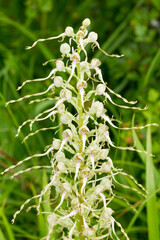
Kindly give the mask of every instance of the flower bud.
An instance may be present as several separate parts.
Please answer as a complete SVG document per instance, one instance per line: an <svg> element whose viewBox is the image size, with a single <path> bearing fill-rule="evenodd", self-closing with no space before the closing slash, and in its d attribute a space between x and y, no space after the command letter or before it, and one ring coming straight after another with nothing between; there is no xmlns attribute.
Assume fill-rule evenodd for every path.
<svg viewBox="0 0 160 240"><path fill-rule="evenodd" d="M95 231L90 229L91 228L86 228L83 232L83 234L87 237L94 237L95 235Z"/></svg>
<svg viewBox="0 0 160 240"><path fill-rule="evenodd" d="M89 131L88 127L84 125L85 126L82 126L79 130L79 134L88 134L89 132Z"/></svg>
<svg viewBox="0 0 160 240"><path fill-rule="evenodd" d="M85 27L89 26L90 24L91 23L89 18L87 18L83 20L82 25Z"/></svg>
<svg viewBox="0 0 160 240"><path fill-rule="evenodd" d="M71 202L71 204L75 209L78 208L79 204L78 198L73 198Z"/></svg>
<svg viewBox="0 0 160 240"><path fill-rule="evenodd" d="M79 30L76 35L77 38L84 38L85 36L84 32L80 30Z"/></svg>
<svg viewBox="0 0 160 240"><path fill-rule="evenodd" d="M97 117L100 117L104 112L104 107L102 102L97 101L93 103L90 110L91 112L91 114L96 114Z"/></svg>
<svg viewBox="0 0 160 240"><path fill-rule="evenodd" d="M107 158L109 151L109 149L101 149L99 153L99 159L105 160Z"/></svg>
<svg viewBox="0 0 160 240"><path fill-rule="evenodd" d="M63 54L69 54L70 50L70 45L66 43L62 43L64 44L61 44L60 48L60 52Z"/></svg>
<svg viewBox="0 0 160 240"><path fill-rule="evenodd" d="M64 163L60 161L59 163L58 161L57 168L63 173L67 173L67 171Z"/></svg>
<svg viewBox="0 0 160 240"><path fill-rule="evenodd" d="M104 124L100 124L98 130L98 134L104 134L104 131L105 133L108 129L108 126Z"/></svg>
<svg viewBox="0 0 160 240"><path fill-rule="evenodd" d="M66 158L65 159L65 154L62 152L60 152L55 155L56 161L60 162L65 160Z"/></svg>
<svg viewBox="0 0 160 240"><path fill-rule="evenodd" d="M65 71L64 62L61 60L57 60L56 63L56 67L58 71Z"/></svg>
<svg viewBox="0 0 160 240"><path fill-rule="evenodd" d="M83 88L87 88L87 84L86 81L80 80L82 81L78 81L77 85L77 89Z"/></svg>
<svg viewBox="0 0 160 240"><path fill-rule="evenodd" d="M112 222L112 216L113 210L110 208L105 208L103 211L101 216L99 220L100 224L100 227L103 228L109 228Z"/></svg>
<svg viewBox="0 0 160 240"><path fill-rule="evenodd" d="M87 39L88 41L88 42L92 43L93 41L93 43L97 41L98 37L98 34L94 32L90 32Z"/></svg>
<svg viewBox="0 0 160 240"><path fill-rule="evenodd" d="M111 208L107 208L103 210L102 215L106 220L110 219L112 215L113 211L114 212Z"/></svg>
<svg viewBox="0 0 160 240"><path fill-rule="evenodd" d="M100 66L101 64L100 60L96 58L94 58L93 60L92 58L91 64L91 68L95 69L93 68Z"/></svg>
<svg viewBox="0 0 160 240"><path fill-rule="evenodd" d="M108 178L103 178L100 183L100 185L102 185L105 191L106 190L111 190L112 184L112 180Z"/></svg>
<svg viewBox="0 0 160 240"><path fill-rule="evenodd" d="M78 153L74 155L73 160L77 161L75 162L79 161L83 161L83 158L80 153Z"/></svg>
<svg viewBox="0 0 160 240"><path fill-rule="evenodd" d="M66 182L62 184L62 186L64 189L65 190L70 193L72 192L71 187L71 185L67 182Z"/></svg>
<svg viewBox="0 0 160 240"><path fill-rule="evenodd" d="M72 92L70 90L66 89L62 89L60 93L60 97L63 98L67 98L65 99L70 100L72 97Z"/></svg>
<svg viewBox="0 0 160 240"><path fill-rule="evenodd" d="M54 81L54 85L59 88L60 87L64 86L63 85L63 80L61 76L55 76Z"/></svg>
<svg viewBox="0 0 160 240"><path fill-rule="evenodd" d="M73 221L69 218L65 219L61 219L59 220L59 224L65 228L70 229L73 227Z"/></svg>
<svg viewBox="0 0 160 240"><path fill-rule="evenodd" d="M96 186L94 193L97 195L98 195L104 191L104 188L102 184L100 184Z"/></svg>
<svg viewBox="0 0 160 240"><path fill-rule="evenodd" d="M72 27L68 26L67 28L66 26L65 33L68 37L73 37L74 35L74 31Z"/></svg>
<svg viewBox="0 0 160 240"><path fill-rule="evenodd" d="M111 166L112 168L111 164L107 163L103 163L100 169L103 173L107 173L111 172Z"/></svg>
<svg viewBox="0 0 160 240"><path fill-rule="evenodd" d="M81 61L83 62L80 62L80 71L82 72L86 72L86 73L90 71L89 64L89 63L85 61Z"/></svg>
<svg viewBox="0 0 160 240"><path fill-rule="evenodd" d="M104 84L98 84L96 90L96 94L99 95L103 95L105 91L106 87Z"/></svg>
<svg viewBox="0 0 160 240"><path fill-rule="evenodd" d="M70 118L67 114L63 113L60 117L60 121L64 124L70 124L71 123L71 119Z"/></svg>
<svg viewBox="0 0 160 240"><path fill-rule="evenodd" d="M59 104L58 107L58 111L61 115L65 110L65 105L63 104Z"/></svg>
<svg viewBox="0 0 160 240"><path fill-rule="evenodd" d="M72 133L70 129L66 129L64 132L63 130L62 137L64 139L70 138L71 140L72 136Z"/></svg>
<svg viewBox="0 0 160 240"><path fill-rule="evenodd" d="M54 139L52 144L54 148L54 149L58 150L60 148L61 142L59 139Z"/></svg>
<svg viewBox="0 0 160 240"><path fill-rule="evenodd" d="M58 219L56 214L52 213L52 214L47 216L47 220L50 227L53 223L55 223L56 226L57 222L57 218Z"/></svg>
<svg viewBox="0 0 160 240"><path fill-rule="evenodd" d="M74 52L70 57L70 60L73 61L75 60L80 61L80 57L78 53Z"/></svg>

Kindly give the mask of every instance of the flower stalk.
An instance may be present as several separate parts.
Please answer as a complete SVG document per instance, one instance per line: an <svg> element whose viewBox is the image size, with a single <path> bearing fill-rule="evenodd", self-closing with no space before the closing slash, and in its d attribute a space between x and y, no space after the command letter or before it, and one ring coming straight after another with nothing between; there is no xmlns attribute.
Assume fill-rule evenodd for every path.
<svg viewBox="0 0 160 240"><path fill-rule="evenodd" d="M100 67L101 63L99 59L95 59L88 60L88 56L85 47L89 44L91 44L92 49L96 47L108 57L120 57L124 56L114 54L110 55L101 49L97 41L98 37L97 33L93 32L88 33L88 27L91 21L88 18L83 21L81 26L76 34L72 27L67 27L64 32L56 37L52 37L45 39L39 39L26 49L30 49L40 42L62 38L62 40L69 38L68 42L62 43L60 47L61 58L56 61L56 68L52 69L50 73L47 77L31 80L27 80L18 88L19 90L27 84L46 81L49 84L47 90L39 93L27 95L16 100L9 101L6 105L35 97L45 95L46 97L32 100L30 103L35 103L47 100L49 101L56 100L55 105L38 114L34 119L30 119L24 122L18 129L18 136L23 126L29 123L31 131L34 123L50 119L54 123L57 116L60 121L59 125L40 129L35 132L30 133L25 137L24 141L41 131L56 130L63 125L63 130L61 138L53 138L51 145L47 146L47 150L43 153L30 156L4 170L1 175L19 166L32 158L48 157L50 164L43 166L34 166L25 170L21 170L11 176L13 178L18 175L35 169L46 168L51 169L50 176L50 181L42 190L39 194L27 200L14 215L12 222L14 222L17 216L31 200L38 198L37 212L40 213L40 207L43 201L43 197L49 192L51 198L53 198L52 193L53 188L57 194L54 197L56 205L52 211L47 213L48 217L48 233L43 239L49 240L53 239L53 233L56 232L60 234L62 240L77 239L81 240L92 239L96 240L113 238L120 239L117 235L115 225L120 228L121 234L128 240L130 240L120 223L115 220L113 216L114 210L108 206L116 196L113 190L114 184L118 184L126 188L129 188L146 197L146 192L142 185L138 184L134 177L125 173L120 169L115 168L109 153L111 148L141 152L143 152L132 147L115 146L110 137L110 127L123 130L136 129L140 129L152 125L156 126L156 124L148 124L144 126L127 128L119 127L113 123L116 119L109 118L105 104L108 99L110 104L127 109L146 110L131 105L137 102L129 101L109 88L104 80ZM120 183L115 179L118 174L129 177L137 186L140 190L135 189ZM118 105L112 99L110 94L113 94L122 100L126 105ZM68 107L71 106L75 113L69 112ZM66 73L67 77L62 79L61 73ZM129 205L128 200L120 196L125 202ZM103 97L104 101L99 101L99 96ZM52 99L47 96L51 91ZM90 100L91 106L86 106ZM59 94L55 94L55 88ZM91 90L89 86L93 86Z"/></svg>

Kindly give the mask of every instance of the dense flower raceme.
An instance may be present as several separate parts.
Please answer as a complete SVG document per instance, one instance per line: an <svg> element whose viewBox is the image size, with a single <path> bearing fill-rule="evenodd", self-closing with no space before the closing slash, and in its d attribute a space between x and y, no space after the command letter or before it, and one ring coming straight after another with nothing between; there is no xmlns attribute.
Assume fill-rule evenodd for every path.
<svg viewBox="0 0 160 240"><path fill-rule="evenodd" d="M115 119L109 117L105 108L105 102L107 101L119 107L126 108L144 110L136 107L128 106L137 103L132 101L128 101L120 95L115 93L108 87L103 79L102 73L100 67L101 63L99 59L93 59L89 61L85 47L90 44L93 49L96 47L106 55L110 57L122 57L118 55L110 55L103 51L97 41L98 37L97 33L93 32L88 33L87 27L90 25L90 19L85 19L77 33L75 33L72 27L67 27L63 33L56 37L51 37L47 39L40 39L27 49L34 47L39 42L61 38L61 36L63 41L66 37L69 41L61 44L60 48L61 56L55 63L56 67L52 69L47 77L26 81L17 89L21 89L26 84L32 82L37 82L50 81L50 85L45 91L38 93L25 96L16 100L12 100L6 104L22 101L21 100L44 95L45 98L35 99L29 102L31 103L49 100L57 100L54 106L38 114L34 119L30 119L24 122L18 129L18 135L24 125L29 124L31 130L34 123L48 119L55 121L56 116L60 115L60 124L63 124L62 139L54 138L44 153L32 155L5 170L3 174L14 168L19 166L32 158L49 157L50 161L50 165L40 166L36 166L16 172L11 178L28 171L41 168L48 168L51 170L50 181L42 190L38 195L28 199L14 215L12 222L14 222L16 217L29 202L36 198L38 199L38 204L36 207L38 214L45 194L49 194L53 199L52 190L55 189L56 194L54 197L57 204L53 211L48 213L48 223L49 227L48 234L44 239L55 239L55 232L59 232L59 239L109 239L107 237L119 239L115 230L115 225L117 225L126 239L129 239L121 225L113 216L113 210L108 206L114 197L119 197L114 194L113 189L114 184L118 184L124 187L129 188L128 186L123 185L116 180L116 175L121 174L129 177L136 183L140 190L132 188L133 191L137 191L141 194L145 196L145 189L133 177L114 167L112 160L109 156L110 147L121 149L142 152L131 147L127 147L115 146L110 137L109 127L126 130L131 128L120 128L114 123ZM114 102L109 94L113 94L129 105L119 105ZM56 131L59 126L53 126L49 128L43 128L29 134L24 140L41 131L52 129ZM68 111L70 104L74 110L74 114ZM54 97L55 89L60 92L58 96ZM103 101L98 100L99 96L104 97ZM141 129L149 125L139 127L132 127ZM50 97L46 97L47 93L52 93ZM126 203L129 204L127 200L123 198Z"/></svg>

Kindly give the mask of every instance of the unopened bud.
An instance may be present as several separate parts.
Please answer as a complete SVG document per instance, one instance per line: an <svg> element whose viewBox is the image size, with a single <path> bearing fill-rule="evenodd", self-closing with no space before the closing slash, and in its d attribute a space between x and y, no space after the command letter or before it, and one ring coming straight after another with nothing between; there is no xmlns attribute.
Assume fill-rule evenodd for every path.
<svg viewBox="0 0 160 240"><path fill-rule="evenodd" d="M62 162L58 162L57 167L62 173L67 173L67 171L64 163Z"/></svg>
<svg viewBox="0 0 160 240"><path fill-rule="evenodd" d="M79 130L79 134L85 134L85 135L89 133L89 131L88 127L84 125L85 126L82 126Z"/></svg>
<svg viewBox="0 0 160 240"><path fill-rule="evenodd" d="M57 220L57 215L53 213L52 214L47 216L47 220L49 224L49 226L53 225L54 222L56 226L57 222L56 224Z"/></svg>
<svg viewBox="0 0 160 240"><path fill-rule="evenodd" d="M58 107L58 111L61 115L65 110L65 105L63 104L59 104Z"/></svg>
<svg viewBox="0 0 160 240"><path fill-rule="evenodd" d="M93 41L93 43L97 41L98 37L98 34L94 32L90 32L87 39L89 43L90 41L92 43Z"/></svg>
<svg viewBox="0 0 160 240"><path fill-rule="evenodd" d="M58 150L60 148L61 142L59 139L54 139L52 144L53 144L54 149Z"/></svg>
<svg viewBox="0 0 160 240"><path fill-rule="evenodd" d="M106 86L103 84L98 84L96 90L96 94L99 95L103 95L106 89Z"/></svg>
<svg viewBox="0 0 160 240"><path fill-rule="evenodd" d="M105 172L106 173L111 172L111 168L112 166L108 163L103 163L100 169L103 173Z"/></svg>
<svg viewBox="0 0 160 240"><path fill-rule="evenodd" d="M89 63L85 61L81 61L83 62L80 62L80 71L83 72L88 72L90 70L89 67Z"/></svg>
<svg viewBox="0 0 160 240"><path fill-rule="evenodd" d="M84 32L80 30L79 30L76 35L78 38L84 38L85 36Z"/></svg>
<svg viewBox="0 0 160 240"><path fill-rule="evenodd" d="M62 184L62 187L68 192L72 192L71 187L71 185L67 182L66 182Z"/></svg>
<svg viewBox="0 0 160 240"><path fill-rule="evenodd" d="M86 228L83 232L83 234L87 237L94 237L95 235L95 231L90 229L91 228Z"/></svg>
<svg viewBox="0 0 160 240"><path fill-rule="evenodd" d="M63 85L63 78L60 76L56 76L54 79L54 85L59 88L60 87L64 86Z"/></svg>
<svg viewBox="0 0 160 240"><path fill-rule="evenodd" d="M65 32L68 37L70 37L74 36L74 31L72 27L68 26L67 28L66 26Z"/></svg>
<svg viewBox="0 0 160 240"><path fill-rule="evenodd" d="M83 158L80 153L76 153L78 154L74 155L73 160L78 161L83 161Z"/></svg>
<svg viewBox="0 0 160 240"><path fill-rule="evenodd" d="M93 68L100 66L101 64L100 60L96 58L94 58L93 60L92 58L91 64L91 68L95 69Z"/></svg>
<svg viewBox="0 0 160 240"><path fill-rule="evenodd" d="M108 178L103 178L100 183L100 185L102 185L105 190L110 190L112 186L112 180Z"/></svg>
<svg viewBox="0 0 160 240"><path fill-rule="evenodd" d="M87 88L87 84L86 81L78 81L77 85L77 89L83 88Z"/></svg>
<svg viewBox="0 0 160 240"><path fill-rule="evenodd" d="M78 208L79 204L78 198L73 198L71 202L71 204L74 208Z"/></svg>
<svg viewBox="0 0 160 240"><path fill-rule="evenodd" d="M91 114L96 114L97 117L100 117L104 112L104 107L102 102L97 101L93 103L91 107Z"/></svg>
<svg viewBox="0 0 160 240"><path fill-rule="evenodd" d="M111 217L113 212L114 212L111 208L107 208L103 210L102 214L103 216L106 220Z"/></svg>
<svg viewBox="0 0 160 240"><path fill-rule="evenodd" d="M70 45L66 43L63 43L60 47L60 52L63 54L69 54L70 50Z"/></svg>
<svg viewBox="0 0 160 240"><path fill-rule="evenodd" d="M63 98L67 98L65 99L70 100L72 97L72 92L70 90L66 89L62 89L60 93L60 97Z"/></svg>
<svg viewBox="0 0 160 240"><path fill-rule="evenodd" d="M102 184L98 184L100 185L96 186L94 193L97 195L98 195L104 191L104 188Z"/></svg>
<svg viewBox="0 0 160 240"><path fill-rule="evenodd" d="M56 67L58 71L65 71L64 62L61 60L57 60L56 63Z"/></svg>
<svg viewBox="0 0 160 240"><path fill-rule="evenodd" d="M70 118L67 114L63 113L60 118L60 120L63 124L67 124L71 123L71 119Z"/></svg>
<svg viewBox="0 0 160 240"><path fill-rule="evenodd" d="M66 158L65 159L65 154L63 152L59 152L55 155L56 161L60 162L65 160Z"/></svg>
<svg viewBox="0 0 160 240"><path fill-rule="evenodd" d="M72 133L70 129L65 129L67 130L63 131L62 136L63 139L72 138Z"/></svg>
<svg viewBox="0 0 160 240"><path fill-rule="evenodd" d="M70 60L73 61L75 60L80 61L80 57L78 53L74 52L70 57Z"/></svg>
<svg viewBox="0 0 160 240"><path fill-rule="evenodd" d="M83 26L86 27L90 25L90 23L91 23L89 18L88 18L84 19L84 21L82 23Z"/></svg>
<svg viewBox="0 0 160 240"><path fill-rule="evenodd" d="M99 153L99 157L100 159L105 160L107 158L109 151L109 149L101 149Z"/></svg>

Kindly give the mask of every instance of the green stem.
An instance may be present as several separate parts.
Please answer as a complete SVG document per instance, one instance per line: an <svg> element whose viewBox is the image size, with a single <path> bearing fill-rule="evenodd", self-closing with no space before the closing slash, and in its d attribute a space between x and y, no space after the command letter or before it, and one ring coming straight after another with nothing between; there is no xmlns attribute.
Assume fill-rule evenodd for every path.
<svg viewBox="0 0 160 240"><path fill-rule="evenodd" d="M80 91L78 88L78 114L79 118L78 129L80 129L83 125L83 107L81 102L81 98ZM78 199L80 204L83 203L83 193L81 193L81 189L83 184L82 180L83 180L82 170L84 169L84 164L85 163L81 162L80 169L80 175L79 182L80 180L79 187L79 195ZM85 240L85 235L84 237L82 233L83 229L83 217L79 212L78 216L79 222L78 227L79 225L79 240ZM79 134L79 153L83 154L83 147L82 134ZM77 70L78 80L80 77L79 68L79 64L78 63Z"/></svg>

